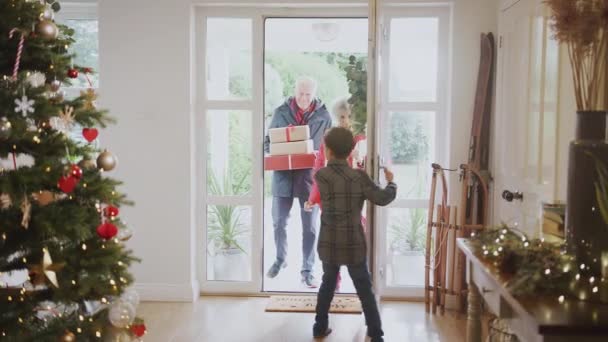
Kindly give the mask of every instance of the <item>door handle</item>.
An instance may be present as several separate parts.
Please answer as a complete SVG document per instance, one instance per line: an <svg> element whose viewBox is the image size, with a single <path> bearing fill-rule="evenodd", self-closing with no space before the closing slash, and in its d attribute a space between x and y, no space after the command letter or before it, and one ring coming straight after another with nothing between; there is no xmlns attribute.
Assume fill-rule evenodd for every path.
<svg viewBox="0 0 608 342"><path fill-rule="evenodd" d="M508 202L513 202L511 201L516 200L523 201L523 193L518 191L512 192L508 190L504 190L502 194L502 198Z"/></svg>

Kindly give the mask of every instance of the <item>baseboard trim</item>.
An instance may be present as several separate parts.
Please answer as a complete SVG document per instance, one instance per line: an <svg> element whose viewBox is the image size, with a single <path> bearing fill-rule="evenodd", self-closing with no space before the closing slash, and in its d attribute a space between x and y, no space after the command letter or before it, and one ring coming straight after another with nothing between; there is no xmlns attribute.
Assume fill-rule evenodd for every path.
<svg viewBox="0 0 608 342"><path fill-rule="evenodd" d="M175 284L153 283L135 283L133 287L138 293L142 301L176 302L195 302L199 297L199 287L198 282L194 281L191 283Z"/></svg>

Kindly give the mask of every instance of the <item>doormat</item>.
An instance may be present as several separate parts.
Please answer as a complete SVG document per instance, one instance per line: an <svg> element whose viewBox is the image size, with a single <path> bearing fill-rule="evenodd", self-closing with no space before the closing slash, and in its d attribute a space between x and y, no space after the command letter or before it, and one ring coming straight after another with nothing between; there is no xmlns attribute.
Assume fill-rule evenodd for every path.
<svg viewBox="0 0 608 342"><path fill-rule="evenodd" d="M265 310L267 312L283 312L314 313L316 308L317 296L295 296L271 296ZM362 311L361 303L357 297L334 297L330 307L330 313L356 314L360 314Z"/></svg>

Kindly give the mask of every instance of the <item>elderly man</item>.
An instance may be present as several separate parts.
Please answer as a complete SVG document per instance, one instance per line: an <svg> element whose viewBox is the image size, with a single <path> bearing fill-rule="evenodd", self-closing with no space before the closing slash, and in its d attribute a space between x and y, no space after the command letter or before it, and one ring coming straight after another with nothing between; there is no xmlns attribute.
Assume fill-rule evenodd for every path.
<svg viewBox="0 0 608 342"><path fill-rule="evenodd" d="M304 209L304 205L308 198L312 184L312 169L305 169L301 170L274 171L272 179L272 192L273 196L272 211L276 252L276 260L268 271L267 276L273 279L286 265L287 248L286 227L295 196L299 200L302 225L302 244L303 260L301 268L301 280L306 286L313 288L318 287L312 273L315 260L316 222L316 210L308 211ZM290 126L308 125L315 150L319 149L325 131L331 127L331 118L325 106L316 96L317 85L313 79L305 77L297 80L295 86L295 95L289 98L275 110L269 128L278 128ZM264 146L265 152L269 152L270 141L268 133L265 138Z"/></svg>

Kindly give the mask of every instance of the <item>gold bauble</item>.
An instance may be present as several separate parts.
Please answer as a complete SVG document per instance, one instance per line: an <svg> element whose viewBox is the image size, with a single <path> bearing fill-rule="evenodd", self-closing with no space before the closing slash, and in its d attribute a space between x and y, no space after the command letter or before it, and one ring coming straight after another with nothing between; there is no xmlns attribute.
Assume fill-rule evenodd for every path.
<svg viewBox="0 0 608 342"><path fill-rule="evenodd" d="M60 341L63 342L75 342L76 340L76 336L72 332L68 330L61 336Z"/></svg>
<svg viewBox="0 0 608 342"><path fill-rule="evenodd" d="M44 38L49 40L57 38L59 30L58 29L56 25L52 21L48 20L41 20L38 24L36 28L37 33L41 35Z"/></svg>
<svg viewBox="0 0 608 342"><path fill-rule="evenodd" d="M109 171L113 170L116 166L117 164L117 160L115 156L110 152L107 150L105 150L98 156L97 161L97 167L104 170L105 171Z"/></svg>
<svg viewBox="0 0 608 342"><path fill-rule="evenodd" d="M97 166L96 162L94 160L88 159L82 159L78 164L82 169L91 170L91 169L95 169Z"/></svg>

